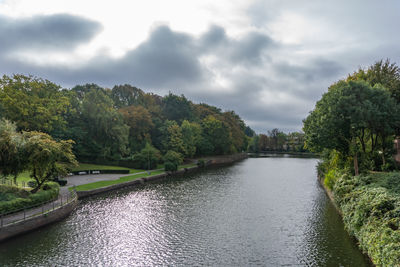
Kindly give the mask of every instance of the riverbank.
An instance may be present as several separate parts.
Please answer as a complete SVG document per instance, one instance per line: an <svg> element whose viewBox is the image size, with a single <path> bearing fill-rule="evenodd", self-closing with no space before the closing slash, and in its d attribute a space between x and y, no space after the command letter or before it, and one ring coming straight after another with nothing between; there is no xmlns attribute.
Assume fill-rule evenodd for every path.
<svg viewBox="0 0 400 267"><path fill-rule="evenodd" d="M266 157L285 156L292 157L311 158L319 158L320 156L319 154L310 152L303 152L285 151L264 151L266 152L254 153L248 153L249 157Z"/></svg>
<svg viewBox="0 0 400 267"><path fill-rule="evenodd" d="M183 175L186 173L195 171L204 167L198 166L193 166L188 168L182 168L177 171L172 173L170 172L159 171L148 174L144 177L140 177L130 181L122 182L90 190L84 190L76 191L76 197L71 199L63 204L61 199L61 205L56 209L53 202L53 208L49 210L44 210L43 207L38 207L34 210L29 211L24 211L20 214L14 214L13 217L21 217L24 219L18 219L14 220L10 223L6 224L1 219L0 236L0 242L28 232L63 219L71 213L78 204L78 200L87 197L123 188L142 184L146 182L164 179L169 176ZM246 153L238 154L205 158L205 167L218 166L232 164L248 157ZM82 175L84 181L89 181ZM26 217L26 212L32 215ZM66 188L63 188L62 192L66 192ZM122 175L118 175L117 179Z"/></svg>
<svg viewBox="0 0 400 267"><path fill-rule="evenodd" d="M346 173L339 172L335 174L335 181L332 189L327 186L322 179L319 178L320 183L342 217L346 229L349 234L356 239L361 250L370 258L371 262L377 266L400 266L400 191L399 183L400 173L371 173L367 175L352 176Z"/></svg>
<svg viewBox="0 0 400 267"><path fill-rule="evenodd" d="M74 192L70 192L71 197L69 198L62 197L52 202L46 204L42 206L16 213L0 218L0 243L15 236L30 232L44 226L61 220L65 218L75 209L78 204L78 197Z"/></svg>
<svg viewBox="0 0 400 267"><path fill-rule="evenodd" d="M181 168L177 171L173 172L157 171L152 173L136 174L131 176L122 177L125 181L118 181L112 182L108 185L103 186L89 190L82 190L79 188L84 188L85 184L81 187L77 187L77 194L79 199L119 189L126 187L137 186L149 181L152 181L164 179L169 176L173 176L182 175L186 173L195 171L204 167L219 166L231 164L244 159L248 157L246 153L237 153L239 154L218 156L203 158L206 166L193 166L185 168Z"/></svg>

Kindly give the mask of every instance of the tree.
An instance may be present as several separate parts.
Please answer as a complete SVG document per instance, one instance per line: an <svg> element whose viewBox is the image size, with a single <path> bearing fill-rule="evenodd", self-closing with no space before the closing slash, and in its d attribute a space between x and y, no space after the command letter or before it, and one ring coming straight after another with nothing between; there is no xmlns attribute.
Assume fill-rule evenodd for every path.
<svg viewBox="0 0 400 267"><path fill-rule="evenodd" d="M31 177L35 180L37 185L32 191L32 193L36 193L45 182L51 179L62 175L66 175L68 166L77 164L74 154L72 152L72 146L74 142L71 140L67 140L55 141L52 137L47 134L33 131L34 132L24 132L23 136L26 140L27 164L27 168L30 172Z"/></svg>
<svg viewBox="0 0 400 267"><path fill-rule="evenodd" d="M143 101L144 92L140 89L132 86L128 84L124 84L126 85L122 85L114 86L111 93L111 98L113 99L116 108L121 108L130 106L135 105L139 105L143 104L144 99Z"/></svg>
<svg viewBox="0 0 400 267"><path fill-rule="evenodd" d="M233 152L234 148L228 126L222 121L218 119L211 115L202 120L202 124L204 143L212 147L213 148L212 152L218 155L227 154Z"/></svg>
<svg viewBox="0 0 400 267"><path fill-rule="evenodd" d="M223 113L221 118L226 125L228 126L229 134L231 137L233 148L232 146L231 152L237 152L244 151L247 147L248 143L248 139L245 133L246 126L242 119L233 111L229 111Z"/></svg>
<svg viewBox="0 0 400 267"><path fill-rule="evenodd" d="M248 151L254 153L259 153L260 151L259 141L260 139L260 135L254 135L250 140L248 148Z"/></svg>
<svg viewBox="0 0 400 267"><path fill-rule="evenodd" d="M183 141L183 137L181 129L178 124L174 121L167 121L166 133L164 141L164 149L165 151L172 150L180 153L184 155L186 154L186 147Z"/></svg>
<svg viewBox="0 0 400 267"><path fill-rule="evenodd" d="M151 116L148 110L142 106L127 106L129 107L122 108L118 110L122 115L125 123L129 126L129 145L131 153L138 151L144 147L146 142L150 142L151 138L150 133L154 126Z"/></svg>
<svg viewBox="0 0 400 267"><path fill-rule="evenodd" d="M74 115L68 118L68 122L70 129L68 137L78 142L75 148L78 158L86 160L118 160L123 156L128 155L128 143L129 127L125 124L122 116L115 108L112 100L105 89L93 84L86 84L88 85L74 87L70 96L75 110Z"/></svg>
<svg viewBox="0 0 400 267"><path fill-rule="evenodd" d="M182 123L181 127L182 139L184 147L185 155L185 156L189 157L193 157L194 156L196 152L197 146L199 144L201 136L201 128L199 124L195 123L190 123L189 121L185 120Z"/></svg>
<svg viewBox="0 0 400 267"><path fill-rule="evenodd" d="M156 168L158 163L159 163L161 156L159 151L148 143L146 143L145 147L138 153L137 153L133 156L133 160L134 160L138 168L150 170Z"/></svg>
<svg viewBox="0 0 400 267"><path fill-rule="evenodd" d="M69 105L68 98L61 93L59 86L47 80L21 75L15 75L12 77L4 76L0 81L0 101L2 109L3 117L15 122L19 130L40 131L50 133L54 131L59 131L65 129L66 122L63 117L66 112Z"/></svg>
<svg viewBox="0 0 400 267"><path fill-rule="evenodd" d="M367 82L372 86L375 86L376 84L380 84L389 91L392 96L400 103L400 69L395 63L391 63L389 59L384 60L386 61L381 60L377 61L366 69L361 68L356 72L348 76L347 80L363 80Z"/></svg>
<svg viewBox="0 0 400 267"><path fill-rule="evenodd" d="M12 175L15 183L18 175L20 173L26 168L26 164L25 141L21 134L17 133L15 124L9 121L5 120L1 120L0 123L0 171L2 176L5 177Z"/></svg>
<svg viewBox="0 0 400 267"><path fill-rule="evenodd" d="M359 156L374 153L377 149L384 150L384 140L389 136L394 133L395 126L399 124L399 107L396 102L384 88L377 86L373 88L364 81L341 81L331 86L328 90L317 103L315 108L304 121L304 127L306 146L313 151L320 152L324 149L333 149L341 153L344 158L349 156L353 157L355 175L359 174Z"/></svg>
<svg viewBox="0 0 400 267"><path fill-rule="evenodd" d="M164 159L165 170L168 171L175 171L177 170L179 165L183 162L183 157L180 153L170 150L164 155L163 159Z"/></svg>
<svg viewBox="0 0 400 267"><path fill-rule="evenodd" d="M190 101L188 101L184 95L179 96L175 95L170 92L168 95L163 98L163 113L165 117L169 120L173 120L180 124L186 119L188 120L192 120L193 116L193 114L192 105Z"/></svg>

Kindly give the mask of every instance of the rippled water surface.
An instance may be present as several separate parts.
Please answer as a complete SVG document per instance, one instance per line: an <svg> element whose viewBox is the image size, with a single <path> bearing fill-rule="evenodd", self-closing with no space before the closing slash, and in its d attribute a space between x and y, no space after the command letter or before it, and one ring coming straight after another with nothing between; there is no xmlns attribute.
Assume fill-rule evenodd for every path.
<svg viewBox="0 0 400 267"><path fill-rule="evenodd" d="M316 160L293 158L251 158L229 167L207 170L190 175L147 184L137 188L129 188L81 201L77 209L66 220L0 244L0 266L149 266L158 265L181 266L205 265L220 266L368 266L368 262L344 230L341 220L317 182L315 171Z"/></svg>

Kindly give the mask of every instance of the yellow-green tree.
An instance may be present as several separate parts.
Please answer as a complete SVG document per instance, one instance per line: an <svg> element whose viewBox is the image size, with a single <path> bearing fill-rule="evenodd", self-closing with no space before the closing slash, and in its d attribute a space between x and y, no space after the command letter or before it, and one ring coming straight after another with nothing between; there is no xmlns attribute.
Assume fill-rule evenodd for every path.
<svg viewBox="0 0 400 267"><path fill-rule="evenodd" d="M27 168L30 172L31 177L36 181L36 187L32 190L32 194L38 191L43 184L47 181L67 174L67 169L69 166L77 164L74 154L72 152L72 146L74 142L71 140L65 140L57 141L47 134L33 131L34 132L24 132L23 137L26 141L25 147L27 155Z"/></svg>

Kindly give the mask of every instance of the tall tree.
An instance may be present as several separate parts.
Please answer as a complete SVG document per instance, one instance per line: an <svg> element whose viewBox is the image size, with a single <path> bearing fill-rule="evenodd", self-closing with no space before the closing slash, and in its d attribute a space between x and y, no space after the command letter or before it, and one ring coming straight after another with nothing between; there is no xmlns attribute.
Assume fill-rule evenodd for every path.
<svg viewBox="0 0 400 267"><path fill-rule="evenodd" d="M18 174L21 173L26 167L26 160L25 141L22 136L16 130L16 125L6 120L1 120L0 123L0 174L4 177L12 176L15 184Z"/></svg>
<svg viewBox="0 0 400 267"><path fill-rule="evenodd" d="M377 86L373 88L364 81L341 81L329 87L329 89L317 103L315 108L304 121L304 129L307 147L314 151L319 152L325 149L334 149L342 154L344 157L349 156L353 157L355 174L358 175L359 160L359 156L367 152L371 153L378 149L384 149L383 142L379 145L377 141L380 137L382 141L394 133L395 126L399 121L399 107L396 102L384 88ZM367 142L371 139L371 143Z"/></svg>
<svg viewBox="0 0 400 267"><path fill-rule="evenodd" d="M163 98L163 113L165 117L169 120L173 120L180 124L186 119L188 120L192 120L193 118L193 111L191 102L183 95L179 96L175 95L170 92L168 95Z"/></svg>
<svg viewBox="0 0 400 267"><path fill-rule="evenodd" d="M116 160L128 154L128 141L129 127L124 123L122 115L114 108L114 104L107 91L96 85L90 84L89 85L79 86L72 89L71 98L75 99L70 101L75 105L76 112L69 119L69 124L73 130L68 137L76 141L78 144L75 149L78 158L86 160Z"/></svg>
<svg viewBox="0 0 400 267"><path fill-rule="evenodd" d="M16 123L19 130L30 130L41 131L49 133L65 129L66 122L63 116L66 112L69 105L69 100L61 92L59 86L49 81L29 76L19 75L15 75L11 77L5 76L0 80L0 101L2 109L2 116Z"/></svg>
<svg viewBox="0 0 400 267"><path fill-rule="evenodd" d="M122 115L125 123L129 126L129 147L131 152L136 152L140 150L145 146L146 142L151 142L151 137L150 133L154 126L151 116L148 110L142 106L129 106L124 108L119 109L119 111Z"/></svg>
<svg viewBox="0 0 400 267"><path fill-rule="evenodd" d="M143 104L144 98L143 100L144 94L144 92L140 89L127 84L123 85L118 85L113 87L111 94L111 96L117 108L121 108L130 106L135 105L139 105Z"/></svg>
<svg viewBox="0 0 400 267"><path fill-rule="evenodd" d="M375 86L376 84L380 84L389 91L394 98L400 103L400 68L394 63L390 62L387 58L385 61L381 60L377 61L372 65L365 69L360 68L359 70L348 76L347 80L363 80L368 82L371 86Z"/></svg>
<svg viewBox="0 0 400 267"><path fill-rule="evenodd" d="M234 151L234 147L232 142L232 138L230 134L228 126L222 121L211 115L202 120L203 136L205 140L213 149L213 153L221 155L224 154L228 154Z"/></svg>

